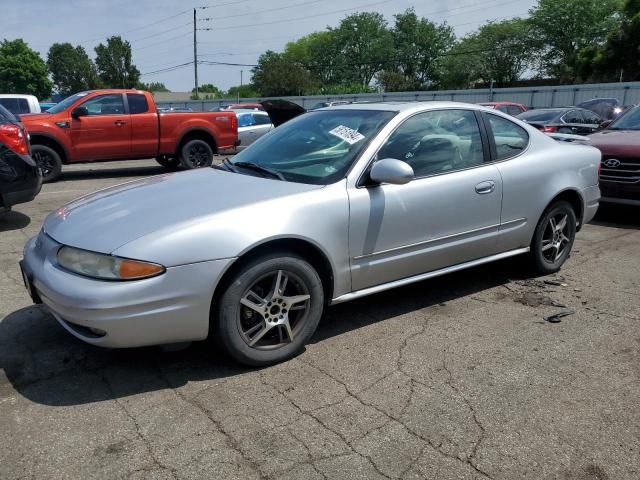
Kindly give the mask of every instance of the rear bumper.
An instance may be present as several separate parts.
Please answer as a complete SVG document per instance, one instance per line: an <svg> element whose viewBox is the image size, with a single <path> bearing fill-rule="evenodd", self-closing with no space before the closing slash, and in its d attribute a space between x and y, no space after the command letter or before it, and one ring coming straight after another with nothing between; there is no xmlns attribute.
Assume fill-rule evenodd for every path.
<svg viewBox="0 0 640 480"><path fill-rule="evenodd" d="M29 202L34 199L41 189L42 183L42 177L38 168L30 156L26 155L25 156L19 155L5 148L0 151L0 206L7 208L17 204Z"/></svg>
<svg viewBox="0 0 640 480"><path fill-rule="evenodd" d="M590 222L594 218L599 207L599 204L601 200L601 194L599 186L595 185L590 187L585 188L582 192L582 195L584 203L584 209L582 221L580 227Z"/></svg>
<svg viewBox="0 0 640 480"><path fill-rule="evenodd" d="M211 303L214 289L225 268L231 260L216 260L168 268L164 274L148 279L125 282L100 281L73 274L57 266L55 257L61 245L42 232L38 237L31 239L25 247L23 260L21 264L26 285L34 301L43 303L66 330L77 338L94 345L113 348L134 347L201 340L208 336Z"/></svg>

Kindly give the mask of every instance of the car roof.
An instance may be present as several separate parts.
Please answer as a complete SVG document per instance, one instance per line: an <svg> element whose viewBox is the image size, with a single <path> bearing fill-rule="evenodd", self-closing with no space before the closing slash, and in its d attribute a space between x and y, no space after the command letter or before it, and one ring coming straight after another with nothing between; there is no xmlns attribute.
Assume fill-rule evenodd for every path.
<svg viewBox="0 0 640 480"><path fill-rule="evenodd" d="M37 97L33 95L29 94L0 94L0 98L27 98L36 99L37 101Z"/></svg>
<svg viewBox="0 0 640 480"><path fill-rule="evenodd" d="M408 101L406 102L386 102L364 103L339 105L330 107L326 107L326 109L337 110L370 110L383 111L406 112L427 110L453 108L484 109L480 105L459 102L443 101Z"/></svg>

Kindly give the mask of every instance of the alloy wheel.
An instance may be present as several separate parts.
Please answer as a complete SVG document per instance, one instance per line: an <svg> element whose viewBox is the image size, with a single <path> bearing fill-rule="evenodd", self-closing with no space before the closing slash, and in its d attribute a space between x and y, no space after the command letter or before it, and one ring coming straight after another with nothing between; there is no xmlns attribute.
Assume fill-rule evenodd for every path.
<svg viewBox="0 0 640 480"><path fill-rule="evenodd" d="M56 163L54 158L47 152L38 151L33 153L33 158L41 172L43 178L47 178L54 171Z"/></svg>
<svg viewBox="0 0 640 480"><path fill-rule="evenodd" d="M294 273L282 270L278 270L264 275L257 280L245 291L240 300L240 308L238 312L237 325L242 338L250 347L263 350L272 350L291 343L303 327L308 316L310 301L311 296L304 282Z"/></svg>
<svg viewBox="0 0 640 480"><path fill-rule="evenodd" d="M197 168L202 167L207 165L209 161L209 152L205 146L200 144L197 144L190 147L188 153L188 161L192 168Z"/></svg>
<svg viewBox="0 0 640 480"><path fill-rule="evenodd" d="M569 228L568 215L565 213L559 213L556 215L552 215L549 219L542 236L542 244L541 249L543 258L550 263L555 263L562 257L571 241L569 237Z"/></svg>

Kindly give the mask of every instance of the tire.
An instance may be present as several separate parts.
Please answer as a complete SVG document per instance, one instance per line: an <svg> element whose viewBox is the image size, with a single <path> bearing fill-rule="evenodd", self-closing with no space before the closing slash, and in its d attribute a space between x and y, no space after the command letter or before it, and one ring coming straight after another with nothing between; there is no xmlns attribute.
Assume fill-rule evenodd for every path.
<svg viewBox="0 0 640 480"><path fill-rule="evenodd" d="M217 344L236 361L247 366L265 366L275 364L291 358L300 353L315 331L322 315L324 306L324 293L321 280L315 269L305 260L292 254L282 253L261 257L247 264L236 274L221 296L214 312L211 331ZM284 292L276 293L276 285L285 285Z"/></svg>
<svg viewBox="0 0 640 480"><path fill-rule="evenodd" d="M42 172L43 179L43 183L53 182L57 180L61 173L62 167L62 162L58 153L48 146L35 144L31 147L32 153L32 157Z"/></svg>
<svg viewBox="0 0 640 480"><path fill-rule="evenodd" d="M558 201L549 206L542 216L536 228L530 248L533 264L537 272L545 275L558 272L569 256L576 236L576 216L571 204L565 201Z"/></svg>
<svg viewBox="0 0 640 480"><path fill-rule="evenodd" d="M181 163L179 159L175 157L171 157L163 155L155 158L158 164L159 164L165 168L172 171L178 169Z"/></svg>
<svg viewBox="0 0 640 480"><path fill-rule="evenodd" d="M206 167L210 167L212 165L214 152L211 146L206 141L198 139L188 141L182 148L180 162L183 167L190 169Z"/></svg>

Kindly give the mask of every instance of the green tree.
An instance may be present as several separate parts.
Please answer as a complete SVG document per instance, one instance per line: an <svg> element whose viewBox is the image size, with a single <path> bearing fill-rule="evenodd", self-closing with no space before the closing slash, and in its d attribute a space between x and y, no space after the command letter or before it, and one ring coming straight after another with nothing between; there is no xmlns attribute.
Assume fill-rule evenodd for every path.
<svg viewBox="0 0 640 480"><path fill-rule="evenodd" d="M587 47L580 52L580 66L579 71L581 79L585 80L606 81L631 81L640 80L640 0L626 0L622 9L622 19L617 29L610 33L604 46L600 47L595 46Z"/></svg>
<svg viewBox="0 0 640 480"><path fill-rule="evenodd" d="M259 57L257 66L252 69L253 86L264 96L274 96L301 95L314 88L314 82L310 73L304 66L290 59L284 54L278 53L271 51L267 51Z"/></svg>
<svg viewBox="0 0 640 480"><path fill-rule="evenodd" d="M51 73L53 81L56 91L65 97L84 90L95 89L98 85L98 79L95 66L82 46L73 47L70 43L54 43L49 50L47 58L47 65Z"/></svg>
<svg viewBox="0 0 640 480"><path fill-rule="evenodd" d="M37 52L33 50L21 39L10 41L5 39L0 44L0 91L4 93L31 94L41 99L47 98L51 95L52 83L48 77L48 73L46 64Z"/></svg>
<svg viewBox="0 0 640 480"><path fill-rule="evenodd" d="M395 15L395 24L392 32L396 63L396 72L402 75L404 81L400 81L400 78L387 68L384 75L380 77L388 83L386 90L397 88L416 90L427 88L439 82L442 55L452 47L455 41L455 36L452 28L444 23L438 25L425 18L419 18L412 7L403 13Z"/></svg>
<svg viewBox="0 0 640 480"><path fill-rule="evenodd" d="M341 21L337 29L328 29L334 33L338 42L341 46L341 54L344 59L345 68L342 76L341 83L351 83L356 82L364 87L369 87L376 73L382 70L384 66L393 63L394 49L392 32L387 28L387 23L382 14L375 12L363 12L348 16Z"/></svg>
<svg viewBox="0 0 640 480"><path fill-rule="evenodd" d="M236 86L230 87L227 91L224 96L227 98L255 98L260 96L259 92L255 88L252 84L246 84L241 86Z"/></svg>
<svg viewBox="0 0 640 480"><path fill-rule="evenodd" d="M579 52L587 47L600 46L604 44L608 34L618 26L621 0L539 0L538 5L530 10L531 39L532 45L538 53L537 58L539 65L540 73L560 80L565 83L570 83L575 80L579 61Z"/></svg>
<svg viewBox="0 0 640 480"><path fill-rule="evenodd" d="M136 66L132 64L132 57L131 46L129 42L124 40L119 36L114 36L107 39L106 45L101 43L95 48L96 56L95 61L100 79L105 86L111 88L132 88L136 86L140 77L140 73Z"/></svg>
<svg viewBox="0 0 640 480"><path fill-rule="evenodd" d="M137 89L152 92L171 92L162 82L151 82L149 83L139 82L136 86Z"/></svg>
<svg viewBox="0 0 640 480"><path fill-rule="evenodd" d="M342 53L342 45L338 33L334 30L315 32L287 44L285 50L285 55L287 59L305 66L319 85L337 85L349 80L344 78L349 76L346 71L345 59Z"/></svg>

